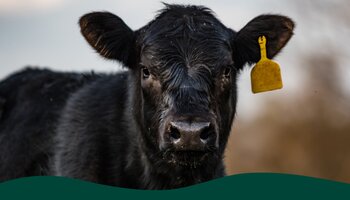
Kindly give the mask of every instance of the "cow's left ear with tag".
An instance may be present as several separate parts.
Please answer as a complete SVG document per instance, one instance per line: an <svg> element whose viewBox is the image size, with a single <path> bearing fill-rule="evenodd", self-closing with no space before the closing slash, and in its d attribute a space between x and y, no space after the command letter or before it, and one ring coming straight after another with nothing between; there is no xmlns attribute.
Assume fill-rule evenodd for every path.
<svg viewBox="0 0 350 200"><path fill-rule="evenodd" d="M267 41L266 46L267 58L271 59L280 52L281 49L286 45L293 34L294 26L294 22L289 18L285 16L279 15L260 15L252 20L235 35L233 42L233 55L234 61L236 66L241 69L246 63L250 64L258 62L260 58L260 48L257 42L260 36L265 36Z"/></svg>
<svg viewBox="0 0 350 200"><path fill-rule="evenodd" d="M122 19L115 15L111 13L107 12L93 12L85 15L80 18L79 23L81 30L82 34L90 45L102 56L106 58L119 61L125 65L129 64L128 62L130 57L134 42L134 32L126 25Z"/></svg>

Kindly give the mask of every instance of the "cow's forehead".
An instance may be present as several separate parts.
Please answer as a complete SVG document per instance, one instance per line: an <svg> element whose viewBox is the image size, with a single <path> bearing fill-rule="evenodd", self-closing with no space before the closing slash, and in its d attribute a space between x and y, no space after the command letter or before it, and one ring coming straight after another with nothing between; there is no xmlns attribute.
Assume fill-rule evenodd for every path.
<svg viewBox="0 0 350 200"><path fill-rule="evenodd" d="M182 65L189 67L200 64L201 65L206 65L214 68L218 66L230 65L233 64L231 46L227 41L219 39L203 38L201 40L193 39L189 37L185 37L179 38L167 37L169 38L161 38L152 42L144 47L141 52L141 62L147 66L162 66L176 63Z"/></svg>
<svg viewBox="0 0 350 200"><path fill-rule="evenodd" d="M232 37L233 31L224 26L212 13L210 9L203 7L176 7L168 7L160 12L158 16L147 25L140 29L139 42L143 45L149 45L156 40L160 40L162 39L166 40L175 39L188 38L200 40L209 39L213 39L230 40L230 37Z"/></svg>
<svg viewBox="0 0 350 200"><path fill-rule="evenodd" d="M145 34L143 42L142 41L141 56L145 59L150 59L156 61L168 61L170 59L184 59L188 62L214 62L213 64L221 60L230 58L232 54L231 49L231 38L232 36L229 31L213 27L204 23L187 26L181 24L174 27L162 27L162 30L155 32L149 32Z"/></svg>
<svg viewBox="0 0 350 200"><path fill-rule="evenodd" d="M162 66L176 64L188 67L188 68L200 65L205 65L212 68L215 68L219 66L225 66L233 64L232 56L232 52L230 47L227 43L220 41L210 41L210 40L202 42L194 41L190 41L182 39L172 41L171 37L169 40L163 41L155 42L150 45L146 46L141 53L141 63L145 65L150 67L155 66Z"/></svg>
<svg viewBox="0 0 350 200"><path fill-rule="evenodd" d="M141 62L146 65L151 66L156 66L174 63L184 65L189 67L200 64L204 64L212 67L214 66L232 64L231 42L233 37L234 32L226 27L213 15L211 11L205 8L192 7L178 8L167 9L160 13L158 17L140 30L140 36L139 40L141 48Z"/></svg>

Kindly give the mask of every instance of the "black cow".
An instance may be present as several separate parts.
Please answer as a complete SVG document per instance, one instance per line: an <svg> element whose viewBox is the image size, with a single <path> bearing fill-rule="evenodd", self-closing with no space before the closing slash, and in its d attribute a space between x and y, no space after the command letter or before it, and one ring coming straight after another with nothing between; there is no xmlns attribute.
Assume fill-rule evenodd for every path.
<svg viewBox="0 0 350 200"><path fill-rule="evenodd" d="M96 12L85 15L80 19L81 32L90 45L105 58L120 61L129 71L109 75L101 74L81 74L52 72L48 70L26 69L11 76L0 83L0 180L6 180L24 176L43 175L56 175L76 178L99 183L131 188L150 189L162 189L183 187L224 176L225 172L222 158L230 131L230 127L235 114L237 97L236 80L238 74L245 64L257 62L260 56L258 36L266 35L268 57L272 58L280 51L292 36L294 24L290 18L277 15L261 15L252 20L239 33L224 26L209 9L201 6L166 5L156 18L145 26L133 32L119 17L107 12Z"/></svg>

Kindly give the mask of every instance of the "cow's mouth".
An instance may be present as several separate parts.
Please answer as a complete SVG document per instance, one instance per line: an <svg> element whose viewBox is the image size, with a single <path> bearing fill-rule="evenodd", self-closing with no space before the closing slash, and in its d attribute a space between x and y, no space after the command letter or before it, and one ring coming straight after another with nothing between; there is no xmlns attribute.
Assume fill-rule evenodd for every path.
<svg viewBox="0 0 350 200"><path fill-rule="evenodd" d="M196 151L188 150L186 151L169 151L165 152L163 157L167 162L168 164L185 167L188 168L196 168L202 166L206 164L211 160L216 158L217 157L215 153L211 151Z"/></svg>

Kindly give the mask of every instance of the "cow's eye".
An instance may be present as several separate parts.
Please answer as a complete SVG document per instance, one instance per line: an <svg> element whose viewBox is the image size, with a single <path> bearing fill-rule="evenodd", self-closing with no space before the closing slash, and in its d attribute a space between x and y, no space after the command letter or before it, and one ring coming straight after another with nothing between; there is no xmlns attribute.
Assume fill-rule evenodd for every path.
<svg viewBox="0 0 350 200"><path fill-rule="evenodd" d="M150 77L150 73L148 69L145 67L144 67L141 69L143 78L146 79Z"/></svg>
<svg viewBox="0 0 350 200"><path fill-rule="evenodd" d="M229 77L231 74L231 67L225 67L224 71L224 75L225 77Z"/></svg>

